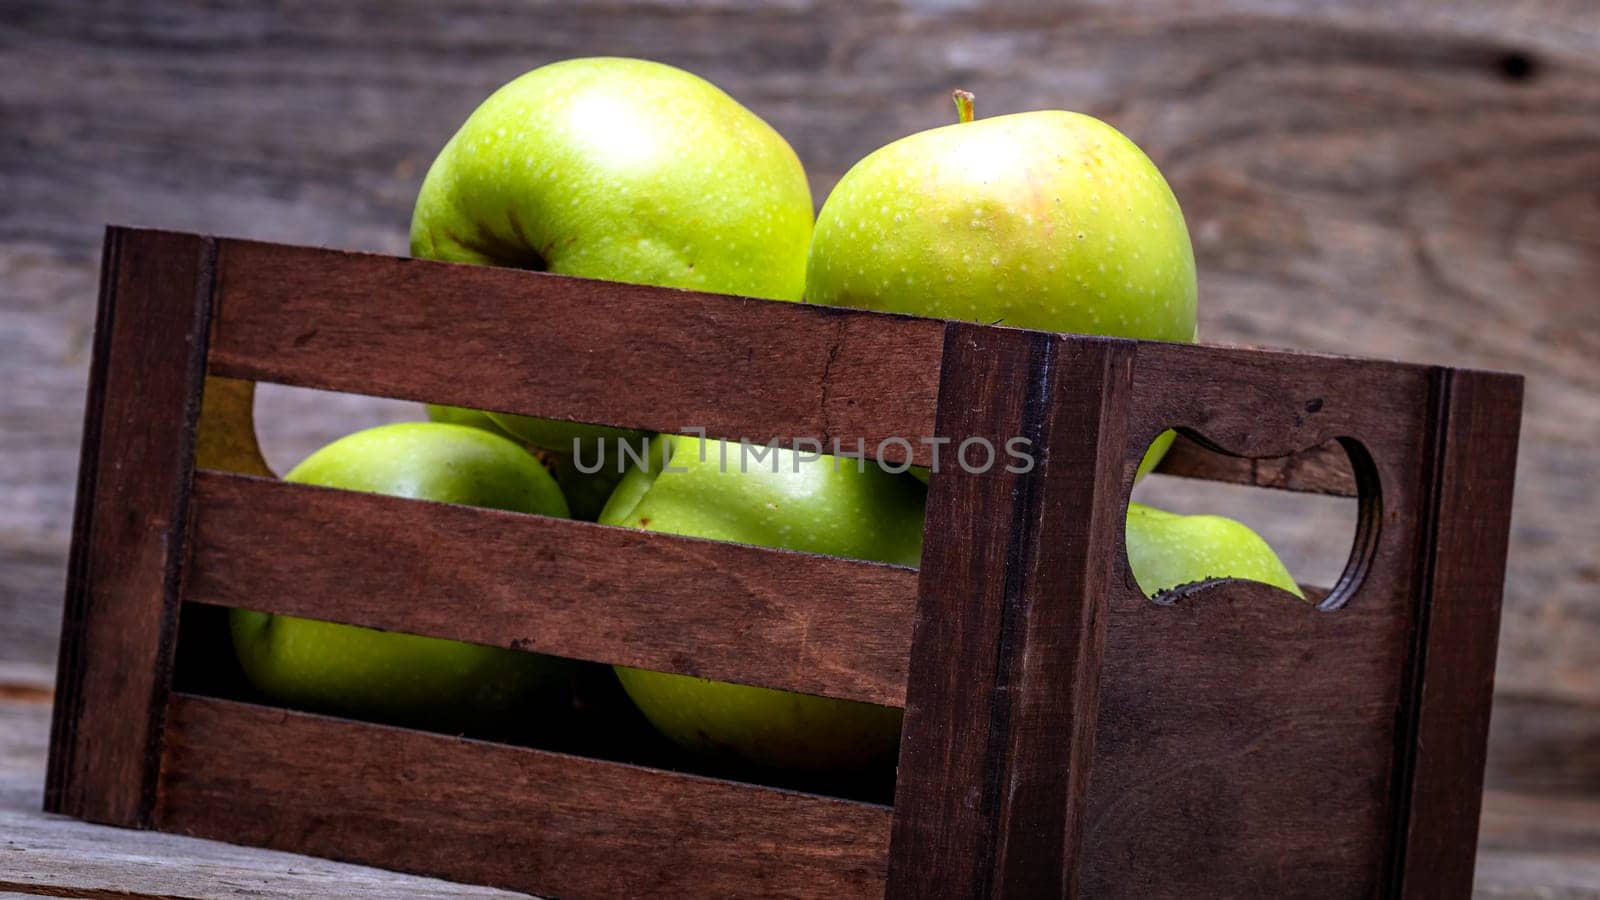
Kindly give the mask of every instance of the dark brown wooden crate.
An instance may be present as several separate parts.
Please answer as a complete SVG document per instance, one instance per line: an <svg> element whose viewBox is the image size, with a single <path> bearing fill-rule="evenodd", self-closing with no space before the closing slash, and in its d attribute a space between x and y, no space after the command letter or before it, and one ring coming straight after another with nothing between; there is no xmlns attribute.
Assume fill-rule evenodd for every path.
<svg viewBox="0 0 1600 900"><path fill-rule="evenodd" d="M219 245L217 303L210 368L213 374L349 392L471 406L496 398L502 411L669 431L702 426L712 436L766 441L775 435L842 441L848 449L861 437L871 450L885 437L932 434L943 329L931 320L611 283L599 291L591 280L502 269L228 240ZM915 461L927 463L925 446Z"/></svg>
<svg viewBox="0 0 1600 900"><path fill-rule="evenodd" d="M112 229L108 249L49 793L51 807L89 818L280 847L562 896L699 895L1076 896L1323 895L1462 896L1470 881L1520 397L1516 376L1308 354L1056 335L304 248ZM1033 436L1040 463L1027 473L941 471L932 478L923 571L270 482L249 433L251 379L553 416L662 430L701 426L714 436L879 442L888 436ZM908 707L895 809L172 693L172 632L180 600L197 609L244 606ZM1359 497L1360 523L1346 574L1310 605L1269 587L1223 580L1144 599L1127 570L1120 523L1137 462L1149 440L1169 426L1185 435L1165 467L1176 474ZM420 600L443 571L457 571L485 601L471 621L449 621ZM400 532L428 545L429 569L397 567L382 536ZM341 538L309 544L306 522ZM561 552L510 553L557 542Z"/></svg>

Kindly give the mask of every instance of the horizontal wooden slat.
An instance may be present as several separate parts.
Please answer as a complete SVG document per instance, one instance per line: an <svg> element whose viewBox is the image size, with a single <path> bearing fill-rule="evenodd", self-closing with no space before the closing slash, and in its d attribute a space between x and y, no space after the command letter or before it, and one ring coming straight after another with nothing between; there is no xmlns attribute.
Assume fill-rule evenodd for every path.
<svg viewBox="0 0 1600 900"><path fill-rule="evenodd" d="M713 295L512 270L225 239L219 246L218 307L210 356L212 374L340 391L454 404L662 431L702 427L713 436L756 440L811 438L828 447L838 437L851 452L863 437L870 456L885 437L910 440L916 462L926 463L928 447L918 439L931 435L944 325L934 320Z"/></svg>
<svg viewBox="0 0 1600 900"><path fill-rule="evenodd" d="M215 375L664 431L704 429L712 436L790 443L810 438L854 452L859 437L872 457L886 438L904 439L916 464L927 464L945 323L934 320L361 253L225 239L219 241L218 288L209 366ZM1419 379L1426 367L1384 361L1235 347L1140 342L1139 380L1160 385L1136 398L1136 413L1152 412L1174 383L1185 396L1196 386L1191 373L1202 372L1239 406L1258 429L1251 441L1289 455L1257 461L1228 457L1180 440L1161 470L1169 474L1319 493L1353 495L1354 483L1336 449L1283 446L1320 416L1295 406L1293 419L1261 413L1294 403L1323 404L1318 388L1373 398L1357 405L1357 418L1382 419L1407 393L1382 386ZM881 446L889 459L901 459L905 443Z"/></svg>
<svg viewBox="0 0 1600 900"><path fill-rule="evenodd" d="M902 705L917 585L913 569L512 513L293 484L202 470L195 482L195 529L185 599L502 646L890 705Z"/></svg>
<svg viewBox="0 0 1600 900"><path fill-rule="evenodd" d="M155 823L161 830L304 853L552 896L571 897L882 897L891 810L884 807L669 772L175 693L170 706Z"/></svg>

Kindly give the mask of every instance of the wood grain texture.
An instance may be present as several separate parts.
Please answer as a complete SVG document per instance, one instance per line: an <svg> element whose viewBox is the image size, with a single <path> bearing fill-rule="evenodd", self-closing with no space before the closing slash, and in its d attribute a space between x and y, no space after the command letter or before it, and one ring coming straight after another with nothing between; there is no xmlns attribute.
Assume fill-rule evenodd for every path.
<svg viewBox="0 0 1600 900"><path fill-rule="evenodd" d="M1395 715L1408 648L1405 615L1359 595L1343 609L1326 613L1263 584L1237 583L1165 606L1133 601L1115 605L1108 619L1097 744L1091 770L1083 893L1093 897L1365 896L1379 892L1389 841Z"/></svg>
<svg viewBox="0 0 1600 900"><path fill-rule="evenodd" d="M1294 896L1348 885L1352 894L1403 890L1408 896L1459 895L1468 890L1461 865L1439 863L1471 857L1473 810L1457 810L1480 786L1483 756L1466 748L1485 726L1497 580L1484 579L1471 609L1446 630L1447 658L1475 688L1440 703L1441 731L1432 739L1442 792L1429 791L1411 754L1429 706L1415 690L1426 647L1412 635L1430 631L1426 560L1439 521L1433 428L1441 382L1516 384L1504 376L1342 358L1140 343L1134 379L1134 420L1124 467L1131 474L1143 446L1166 426L1183 429L1198 441L1236 455L1272 458L1337 440L1344 443L1361 500L1353 561L1332 593L1311 607L1259 586L1208 583L1176 591L1167 610L1142 601L1123 563L1123 592L1111 599L1101 730L1091 788L1091 854L1086 864L1086 890L1098 896L1228 896L1251 892ZM1456 817L1451 826L1429 830L1431 858L1404 886L1384 880L1408 865L1408 846L1395 823L1408 821L1415 790L1428 792L1426 817ZM1515 403L1481 409L1478 429L1513 428ZM1489 446L1482 465L1505 476L1511 459Z"/></svg>
<svg viewBox="0 0 1600 900"><path fill-rule="evenodd" d="M1404 794L1403 847L1397 875L1399 893L1409 896L1465 895L1471 888L1474 868L1471 850L1476 844L1504 576L1523 382L1517 377L1450 371L1436 379L1436 423L1430 470L1433 479L1426 547L1421 578L1409 732L1401 736L1408 749L1403 763L1409 782Z"/></svg>
<svg viewBox="0 0 1600 900"><path fill-rule="evenodd" d="M961 440L982 437L1001 448L1016 435L1027 438L1037 457L1030 472L945 470L930 481L929 534L924 547L898 783L888 894L898 897L987 896L1077 896L1082 808L1093 750L1105 600L1111 583L1111 555L1120 544L1122 460L1135 345L1128 342L1065 340L1040 334L990 331L956 324L948 325L937 434ZM944 527L940 523L971 523L969 528Z"/></svg>
<svg viewBox="0 0 1600 900"><path fill-rule="evenodd" d="M573 521L306 486L203 471L196 480L193 558L184 596L191 601L255 609L890 705L902 705L918 573L907 568L623 529ZM470 599L468 615L452 598Z"/></svg>
<svg viewBox="0 0 1600 900"><path fill-rule="evenodd" d="M1600 756L1600 709L1591 706L1558 701L1543 695L1521 696L1499 693L1492 711L1486 782L1508 792L1596 798L1600 803L1600 772L1595 765Z"/></svg>
<svg viewBox="0 0 1600 900"><path fill-rule="evenodd" d="M931 433L942 327L935 321L884 315L846 315L825 307L721 297L645 286L619 286L554 275L226 240L219 249L218 309L211 359L212 372L230 377L468 406L669 432L703 429L711 436L755 441L811 439L852 452L863 438L870 456L886 437L912 441ZM928 448L917 441L913 460L926 465ZM772 339L784 335L782 353Z"/></svg>
<svg viewBox="0 0 1600 900"><path fill-rule="evenodd" d="M188 501L210 308L214 245L191 235L111 229L107 235L107 261L80 472L79 496L62 634L60 693L53 733L53 756L46 789L46 808L89 820L127 826L146 826L155 783L155 762L176 637L180 580L188 529Z"/></svg>
<svg viewBox="0 0 1600 900"><path fill-rule="evenodd" d="M175 694L169 714L169 730L156 821L163 829L565 897L748 897L753 889L773 897L868 897L882 894L890 809L550 753Z"/></svg>

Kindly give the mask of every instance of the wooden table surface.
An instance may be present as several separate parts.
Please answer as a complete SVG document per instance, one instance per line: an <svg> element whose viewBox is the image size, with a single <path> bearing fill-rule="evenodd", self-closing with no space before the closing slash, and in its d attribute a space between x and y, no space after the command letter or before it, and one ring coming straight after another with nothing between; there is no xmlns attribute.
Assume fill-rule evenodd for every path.
<svg viewBox="0 0 1600 900"><path fill-rule="evenodd" d="M407 897L510 897L523 895L223 843L91 825L40 811L49 727L49 695L35 694L0 700L0 896L107 897ZM1485 799L1475 896L1498 898L1600 898L1600 800L1492 790Z"/></svg>
<svg viewBox="0 0 1600 900"><path fill-rule="evenodd" d="M893 138L949 120L951 87L975 89L981 116L1047 106L1104 116L1144 146L1171 180L1195 237L1206 339L1512 369L1529 375L1478 883L1482 896L1600 897L1600 516L1599 306L1592 301L1600 273L1600 8L1588 0L1443 0L1342 4L1297 0L1225 0L1204 4L912 0L874 5L832 0L694 4L640 0L553 6L506 0L349 0L334 11L313 5L13 0L0 17L0 454L0 878L0 893L176 896L457 893L457 887L251 850L84 826L38 813L102 226L116 222L402 253L414 193L433 154L482 96L517 73L561 57L602 53L655 57L711 77L789 136L807 167L818 203L853 161ZM1185 496L1206 486L1173 481L1157 505L1236 514L1264 532L1304 580L1322 583L1342 562L1353 513L1302 496L1255 491ZM261 412L269 458L281 468L344 431L416 414L415 406L285 389L265 392Z"/></svg>

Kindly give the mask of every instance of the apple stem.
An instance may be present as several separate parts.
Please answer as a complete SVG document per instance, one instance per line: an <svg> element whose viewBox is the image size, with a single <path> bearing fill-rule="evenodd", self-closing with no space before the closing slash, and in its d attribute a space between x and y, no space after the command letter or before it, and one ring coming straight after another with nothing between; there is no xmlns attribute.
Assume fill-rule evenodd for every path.
<svg viewBox="0 0 1600 900"><path fill-rule="evenodd" d="M957 108L959 122L964 123L972 122L974 118L974 102L975 96L972 92L956 88L952 93L952 97Z"/></svg>

